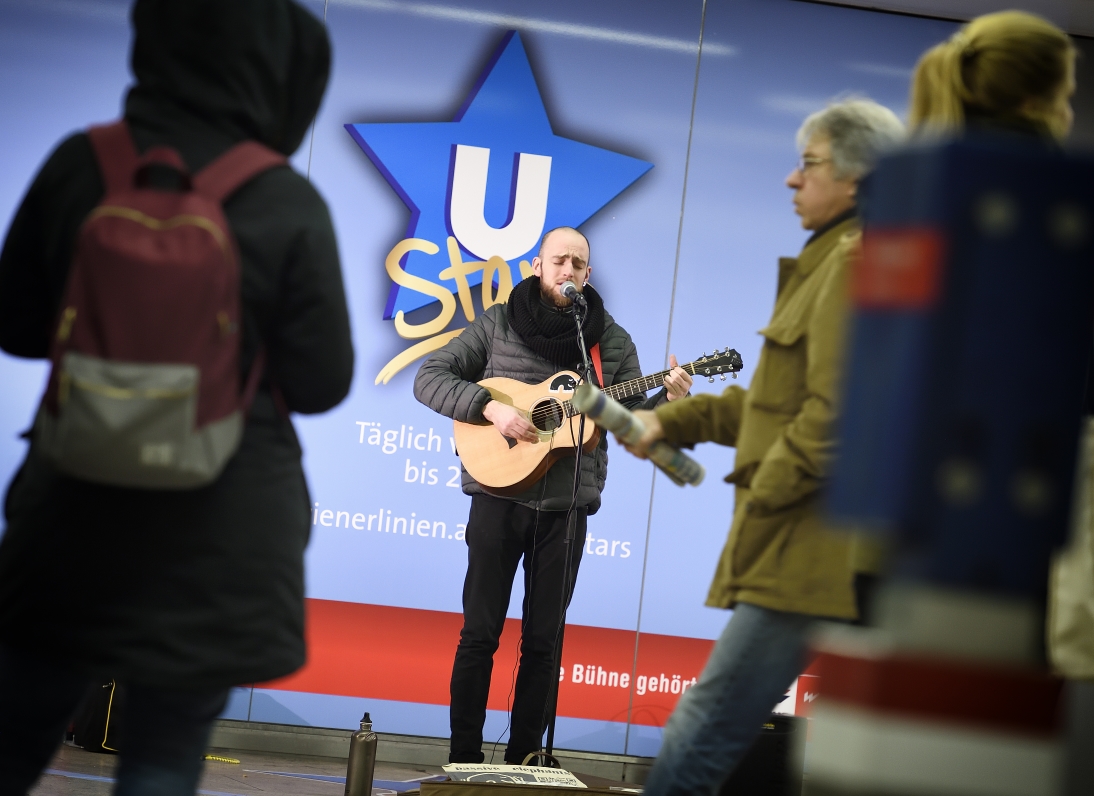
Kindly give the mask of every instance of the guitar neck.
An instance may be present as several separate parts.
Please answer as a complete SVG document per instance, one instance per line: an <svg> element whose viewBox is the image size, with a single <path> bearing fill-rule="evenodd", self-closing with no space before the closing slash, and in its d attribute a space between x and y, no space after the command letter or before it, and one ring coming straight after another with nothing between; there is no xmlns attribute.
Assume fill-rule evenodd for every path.
<svg viewBox="0 0 1094 796"><path fill-rule="evenodd" d="M641 393L645 393L651 390L664 386L664 380L671 370L665 370L613 385L603 390L607 395L616 400L623 399ZM571 400L563 401L564 410L567 417L571 417L578 413L573 406ZM693 362L680 366L693 377L696 373L696 363Z"/></svg>
<svg viewBox="0 0 1094 796"><path fill-rule="evenodd" d="M608 387L603 391L610 396L617 400L641 393L645 393L651 390L664 386L664 379L671 371L665 370ZM694 377L696 371L695 363L689 363L680 367Z"/></svg>

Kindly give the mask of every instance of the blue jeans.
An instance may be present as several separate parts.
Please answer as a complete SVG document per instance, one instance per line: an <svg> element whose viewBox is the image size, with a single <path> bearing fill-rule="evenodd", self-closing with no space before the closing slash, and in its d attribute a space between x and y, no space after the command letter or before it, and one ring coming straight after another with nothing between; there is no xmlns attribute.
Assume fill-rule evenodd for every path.
<svg viewBox="0 0 1094 796"><path fill-rule="evenodd" d="M663 744L645 785L644 796L690 796L715 793L746 753L763 724L806 663L809 631L817 618L800 614L776 611L740 602L713 650L696 684L684 693L664 729Z"/></svg>
<svg viewBox="0 0 1094 796"><path fill-rule="evenodd" d="M196 792L212 723L225 706L229 689L187 690L156 688L129 683L122 718L119 762L116 772L115 796L192 796ZM62 740L69 720L92 680L60 663L0 647L0 770L0 796L24 796L48 764Z"/></svg>

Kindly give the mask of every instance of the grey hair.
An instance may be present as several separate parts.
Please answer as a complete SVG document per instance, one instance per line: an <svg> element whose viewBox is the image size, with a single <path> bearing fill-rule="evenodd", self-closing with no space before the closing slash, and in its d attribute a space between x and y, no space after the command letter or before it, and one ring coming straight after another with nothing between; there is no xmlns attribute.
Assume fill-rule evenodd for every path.
<svg viewBox="0 0 1094 796"><path fill-rule="evenodd" d="M819 136L829 139L835 176L840 179L860 179L873 168L879 156L902 142L906 135L904 125L890 109L868 99L854 98L835 102L807 117L798 131L796 139L799 151L803 150L814 137Z"/></svg>

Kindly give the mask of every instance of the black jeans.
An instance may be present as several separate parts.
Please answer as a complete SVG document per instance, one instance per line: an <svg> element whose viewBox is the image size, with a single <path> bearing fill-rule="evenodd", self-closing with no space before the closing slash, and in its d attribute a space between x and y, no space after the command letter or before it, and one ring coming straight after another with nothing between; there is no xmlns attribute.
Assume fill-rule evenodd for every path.
<svg viewBox="0 0 1094 796"><path fill-rule="evenodd" d="M229 688L193 691L156 688L126 683L127 695L123 710L119 762L116 772L115 796L192 796L196 790L203 766L203 757L213 722L226 705ZM62 740L70 718L92 681L60 663L0 647L0 768L0 796L24 796L38 778Z"/></svg>
<svg viewBox="0 0 1094 796"><path fill-rule="evenodd" d="M540 750L545 725L546 705L553 681L558 679L554 653L561 620L564 566L566 555L566 511L536 511L502 498L475 495L472 504L466 534L468 566L463 593L464 623L454 663L451 684L451 734L450 762L483 762L482 735L494 655L502 632L517 565L523 555L525 596L523 606L521 653L511 717L510 737L504 760L519 764L527 753ZM565 598L568 605L585 541L587 513L584 508L576 510L576 535L570 548L571 572Z"/></svg>

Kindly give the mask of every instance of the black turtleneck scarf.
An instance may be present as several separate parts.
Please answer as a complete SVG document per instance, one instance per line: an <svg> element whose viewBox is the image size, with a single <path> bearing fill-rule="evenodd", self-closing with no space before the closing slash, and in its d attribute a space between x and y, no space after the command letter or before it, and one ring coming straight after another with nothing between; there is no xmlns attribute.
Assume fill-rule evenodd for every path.
<svg viewBox="0 0 1094 796"><path fill-rule="evenodd" d="M507 305L507 316L509 325L536 354L561 367L567 367L582 359L577 341L572 307L557 308L547 303L542 297L539 276L530 276L514 287ZM599 342L604 330L605 318L603 300L590 285L586 285L582 294L589 305L582 324L586 346L590 348Z"/></svg>
<svg viewBox="0 0 1094 796"><path fill-rule="evenodd" d="M839 214L815 230L813 232L806 242L805 246L807 246L822 236L827 232L842 223L854 217L858 214L858 207L854 205L852 207Z"/></svg>

